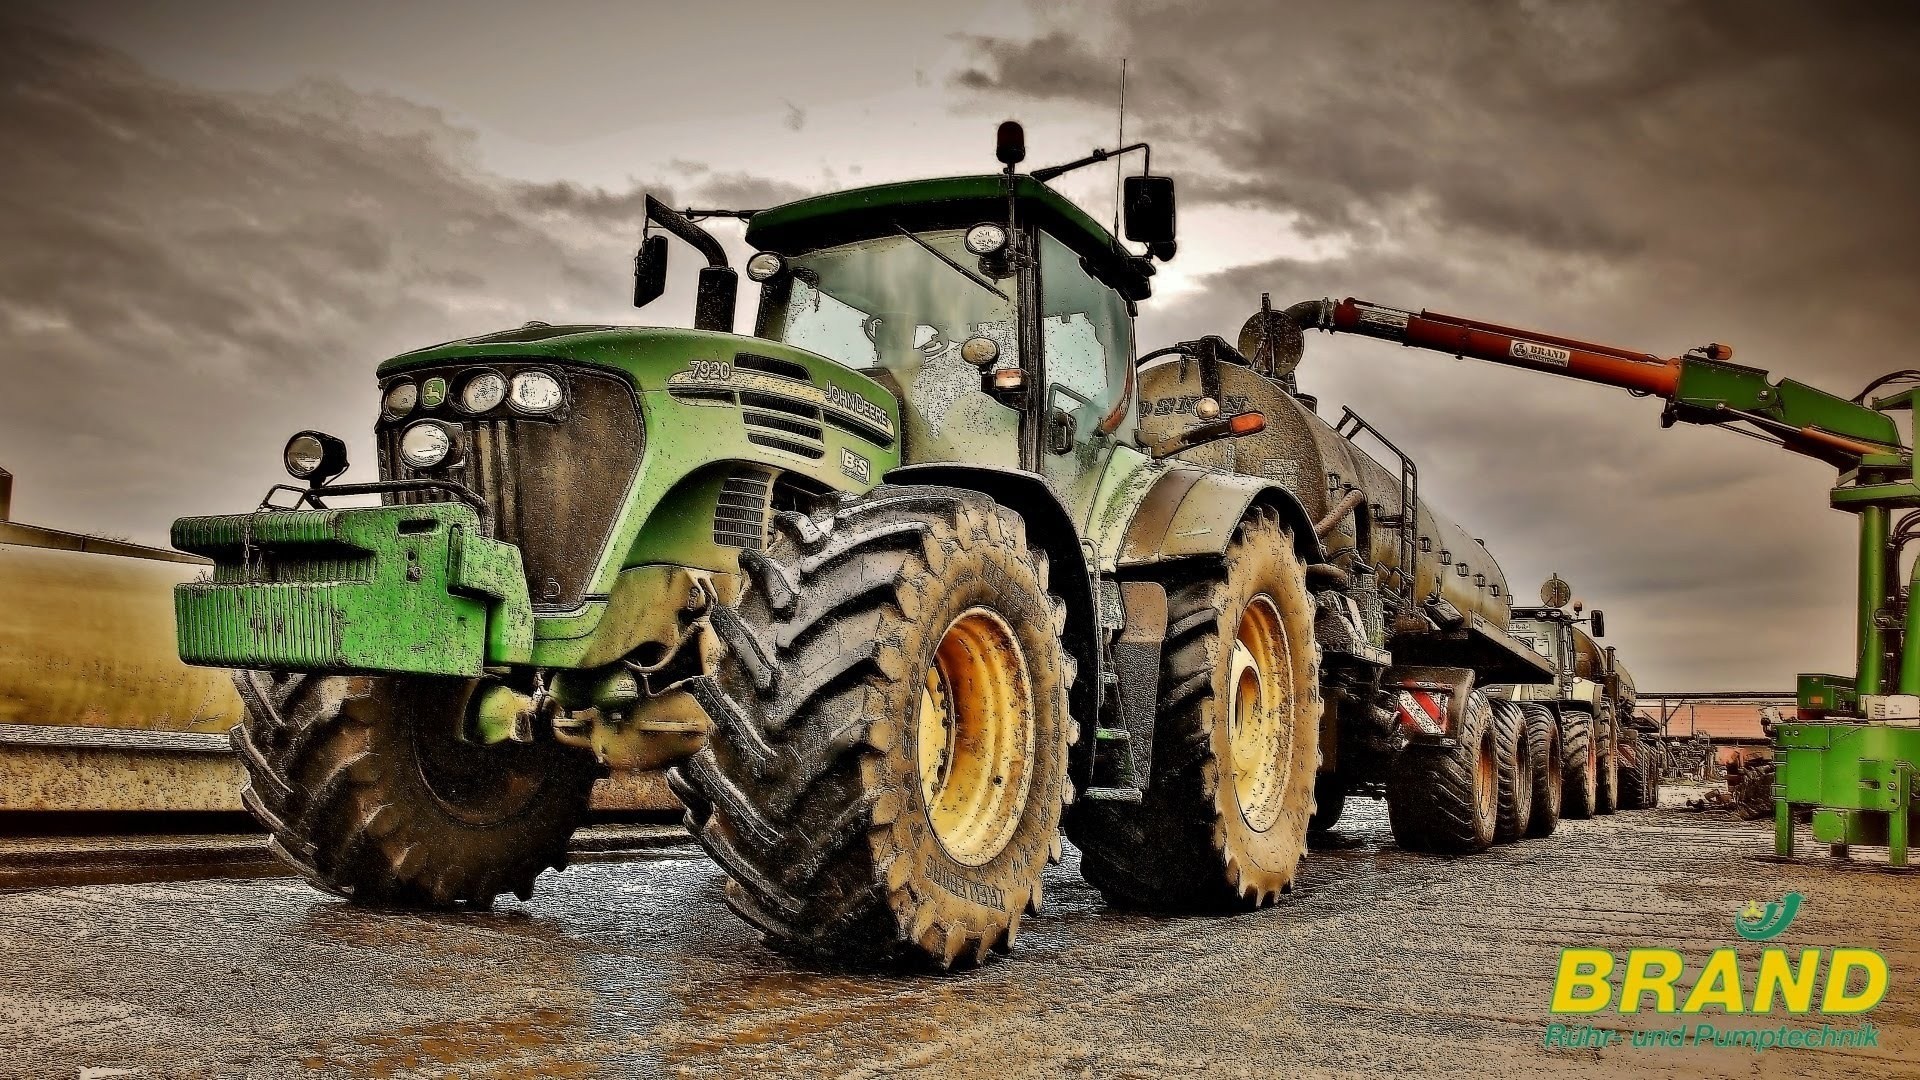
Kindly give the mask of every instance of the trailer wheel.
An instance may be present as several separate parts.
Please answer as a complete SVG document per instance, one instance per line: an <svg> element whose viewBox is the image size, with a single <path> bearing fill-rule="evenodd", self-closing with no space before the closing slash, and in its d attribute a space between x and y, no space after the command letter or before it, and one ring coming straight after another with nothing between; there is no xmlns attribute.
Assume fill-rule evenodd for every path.
<svg viewBox="0 0 1920 1080"><path fill-rule="evenodd" d="M1442 854L1466 854L1485 850L1495 841L1500 803L1500 752L1493 710L1488 698L1479 690L1472 691L1452 746L1412 744L1400 752L1390 772L1387 797L1390 823L1397 843L1405 849Z"/></svg>
<svg viewBox="0 0 1920 1080"><path fill-rule="evenodd" d="M1315 605L1290 536L1273 510L1258 508L1243 520L1222 565L1168 577L1169 610L1151 780L1139 803L1087 799L1068 817L1068 835L1083 852L1082 875L1112 903L1163 909L1245 910L1269 904L1291 889L1306 842L1319 761L1319 649L1314 634Z"/></svg>
<svg viewBox="0 0 1920 1080"><path fill-rule="evenodd" d="M790 512L776 516L770 548L740 554L750 585L735 608L715 609L713 625L732 653L716 675L689 684L714 723L706 746L668 776L694 836L729 875L726 901L776 949L837 962L919 961L945 968L1012 946L1022 914L1039 911L1043 867L1060 859L1059 818L1072 793L1066 762L1075 733L1066 702L1075 667L1062 644L1066 606L1048 592L1048 559L1028 544L1024 519L977 492L942 487L888 485L842 505L823 522Z"/></svg>
<svg viewBox="0 0 1920 1080"><path fill-rule="evenodd" d="M1596 812L1600 770L1599 743L1596 738L1593 714L1584 710L1564 707L1556 710L1561 728L1564 768L1563 817L1576 820L1591 818Z"/></svg>
<svg viewBox="0 0 1920 1080"><path fill-rule="evenodd" d="M1559 724L1552 710L1538 702L1521 702L1520 707L1525 716L1530 749L1536 764L1532 796L1532 806L1526 836L1539 838L1552 835L1560 821L1564 788L1564 762Z"/></svg>
<svg viewBox="0 0 1920 1080"><path fill-rule="evenodd" d="M1648 734L1643 736L1643 755L1647 772L1647 779L1644 786L1646 793L1648 809L1658 809L1663 778L1664 762L1664 747L1662 741L1657 735Z"/></svg>
<svg viewBox="0 0 1920 1080"><path fill-rule="evenodd" d="M1309 820L1308 829L1310 835L1328 832L1336 826L1343 813L1347 795L1345 779L1336 773L1320 773L1316 778L1314 789L1315 808Z"/></svg>
<svg viewBox="0 0 1920 1080"><path fill-rule="evenodd" d="M566 866L568 840L587 810L591 787L601 770L590 756L552 743L472 746L456 736L477 681L418 677L327 676L241 671L234 678L247 711L231 738L249 778L241 800L270 834L269 849L318 888L364 904L439 908L487 904L506 891L528 899L541 872Z"/></svg>
<svg viewBox="0 0 1920 1080"><path fill-rule="evenodd" d="M1503 698L1492 700L1496 745L1499 755L1499 795L1495 843L1514 842L1527 834L1531 818L1536 771L1540 763L1536 760L1525 714L1517 702Z"/></svg>
<svg viewBox="0 0 1920 1080"><path fill-rule="evenodd" d="M1617 788L1616 806L1621 810L1643 809L1650 805L1647 799L1646 788L1645 750L1637 731L1625 730L1619 733L1619 744L1616 748L1616 753L1625 748L1632 748L1631 761L1623 765L1616 764Z"/></svg>
<svg viewBox="0 0 1920 1080"><path fill-rule="evenodd" d="M1599 760L1599 771L1596 781L1595 812L1601 815L1610 815L1620 808L1619 798L1621 770L1619 761L1618 728L1611 714L1597 717L1596 724Z"/></svg>

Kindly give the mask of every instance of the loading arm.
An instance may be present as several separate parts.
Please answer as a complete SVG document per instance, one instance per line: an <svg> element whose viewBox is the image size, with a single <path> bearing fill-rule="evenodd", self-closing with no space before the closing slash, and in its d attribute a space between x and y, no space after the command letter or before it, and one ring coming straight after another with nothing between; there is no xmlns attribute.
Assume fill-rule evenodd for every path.
<svg viewBox="0 0 1920 1080"><path fill-rule="evenodd" d="M1673 358L1428 311L1410 312L1351 299L1306 301L1287 308L1286 315L1301 328L1358 334L1461 357L1470 357L1621 388L1640 396L1655 395L1668 402L1661 420L1666 427L1677 421L1717 425L1743 422L1790 450L1848 470L1869 457L1911 457L1892 418L1868 404L1842 398L1791 379L1772 382L1764 370L1731 364L1732 347L1713 343ZM1911 406L1910 392L1874 404L1884 407Z"/></svg>

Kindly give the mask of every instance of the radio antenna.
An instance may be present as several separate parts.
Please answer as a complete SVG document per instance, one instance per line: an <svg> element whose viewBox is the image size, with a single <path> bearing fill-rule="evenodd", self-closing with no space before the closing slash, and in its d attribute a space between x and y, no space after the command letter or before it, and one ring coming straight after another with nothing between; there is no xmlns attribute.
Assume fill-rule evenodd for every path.
<svg viewBox="0 0 1920 1080"><path fill-rule="evenodd" d="M1126 145L1124 135L1127 58L1122 57L1119 85L1117 134L1115 146L1122 147ZM1114 192L1112 233L1117 247L1120 231L1120 210L1122 179L1122 166L1116 153L1116 174Z"/></svg>

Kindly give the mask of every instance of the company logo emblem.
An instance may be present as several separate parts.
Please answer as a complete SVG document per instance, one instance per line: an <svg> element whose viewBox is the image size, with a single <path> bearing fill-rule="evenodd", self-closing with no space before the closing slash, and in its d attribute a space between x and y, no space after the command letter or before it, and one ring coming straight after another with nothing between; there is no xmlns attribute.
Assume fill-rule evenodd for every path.
<svg viewBox="0 0 1920 1080"><path fill-rule="evenodd" d="M871 461L849 449L843 448L841 452L841 468L844 474L856 481L863 484L871 483Z"/></svg>
<svg viewBox="0 0 1920 1080"><path fill-rule="evenodd" d="M1777 937L1786 930L1796 916L1803 898L1801 893L1787 893L1780 903L1768 903L1764 907L1757 901L1750 901L1743 910L1735 915L1734 926L1739 936L1750 941L1766 941Z"/></svg>
<svg viewBox="0 0 1920 1080"><path fill-rule="evenodd" d="M1528 341L1515 340L1510 347L1510 355L1515 358L1556 367L1568 367L1571 357L1570 350Z"/></svg>

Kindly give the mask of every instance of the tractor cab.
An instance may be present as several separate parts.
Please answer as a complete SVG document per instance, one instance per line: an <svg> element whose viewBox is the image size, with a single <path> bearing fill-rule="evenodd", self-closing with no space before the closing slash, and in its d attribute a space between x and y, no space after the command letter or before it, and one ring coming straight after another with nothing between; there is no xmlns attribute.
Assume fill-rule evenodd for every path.
<svg viewBox="0 0 1920 1080"><path fill-rule="evenodd" d="M763 210L736 213L748 221L746 240L757 250L745 264L748 277L762 286L754 334L831 360L879 382L901 402L903 464L953 463L1039 472L1070 489L1078 475L1096 473L1113 446L1134 443L1134 305L1151 294L1152 258L1130 253L1110 232L1045 183L1056 175L1142 145L1020 175L1012 170L1025 154L1017 124L1001 131L1002 173L904 182L829 194ZM1174 253L1172 184L1163 177L1138 176L1127 179L1127 235L1163 259ZM637 303L658 295L666 251L655 236L637 259ZM649 219L706 250L696 226L655 203ZM703 277L701 307L732 287Z"/></svg>

